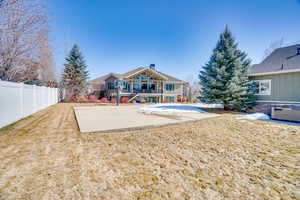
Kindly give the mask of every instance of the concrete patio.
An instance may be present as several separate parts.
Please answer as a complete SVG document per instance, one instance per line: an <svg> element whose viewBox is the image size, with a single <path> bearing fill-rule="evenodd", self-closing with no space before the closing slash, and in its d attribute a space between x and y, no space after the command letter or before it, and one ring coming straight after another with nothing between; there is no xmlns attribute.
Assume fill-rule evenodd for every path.
<svg viewBox="0 0 300 200"><path fill-rule="evenodd" d="M131 105L129 106L94 106L74 107L77 122L81 132L113 131L117 130L136 129L148 127L153 127L166 125L199 120L218 116L217 114L209 113L176 113L176 115L159 115L155 114L153 115L140 113L139 109L143 106L137 105Z"/></svg>

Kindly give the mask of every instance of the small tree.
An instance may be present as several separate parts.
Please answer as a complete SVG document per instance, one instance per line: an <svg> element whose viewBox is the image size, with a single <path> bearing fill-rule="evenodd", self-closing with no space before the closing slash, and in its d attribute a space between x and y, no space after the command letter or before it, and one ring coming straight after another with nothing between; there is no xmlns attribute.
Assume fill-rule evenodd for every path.
<svg viewBox="0 0 300 200"><path fill-rule="evenodd" d="M250 65L250 61L247 57L247 53L243 52L237 48L238 45L232 35L227 26L224 32L220 36L220 38L217 44L209 61L205 65L199 75L200 83L202 87L200 100L207 103L219 103L223 104L225 108L228 108L238 110L244 110L253 104L253 95L250 89L250 83L248 79L248 69Z"/></svg>
<svg viewBox="0 0 300 200"><path fill-rule="evenodd" d="M62 75L62 87L66 89L67 93L67 97L68 99L74 96L77 97L86 94L87 90L87 85L88 73L86 64L78 46L74 45L71 50L69 54L66 58L66 63L63 65L65 66L64 71Z"/></svg>

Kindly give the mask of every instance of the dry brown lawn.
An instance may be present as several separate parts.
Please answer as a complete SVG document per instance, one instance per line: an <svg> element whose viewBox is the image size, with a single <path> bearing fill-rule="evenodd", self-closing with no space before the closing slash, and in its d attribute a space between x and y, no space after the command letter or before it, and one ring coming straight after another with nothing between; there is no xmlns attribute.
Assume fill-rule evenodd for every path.
<svg viewBox="0 0 300 200"><path fill-rule="evenodd" d="M13 199L109 199L244 199L296 199L300 189L300 128L267 122L240 121L232 114L224 114L220 117L196 122L149 129L114 133L101 133L81 134L78 130L72 107L79 104L58 104L0 130L0 199L6 200Z"/></svg>

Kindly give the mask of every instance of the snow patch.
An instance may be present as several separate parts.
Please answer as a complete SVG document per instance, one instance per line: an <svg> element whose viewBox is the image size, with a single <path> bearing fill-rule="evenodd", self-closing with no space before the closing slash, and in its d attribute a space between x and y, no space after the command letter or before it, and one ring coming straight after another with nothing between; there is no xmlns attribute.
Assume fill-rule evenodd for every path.
<svg viewBox="0 0 300 200"><path fill-rule="evenodd" d="M249 114L243 115L240 117L239 118L239 119L243 119L256 120L270 120L270 117L267 115L263 113L252 113L254 114Z"/></svg>
<svg viewBox="0 0 300 200"><path fill-rule="evenodd" d="M140 108L140 112L147 114L158 114L175 115L181 113L205 113L205 111L201 108L223 108L223 105L219 104L153 104L155 105L151 105Z"/></svg>
<svg viewBox="0 0 300 200"><path fill-rule="evenodd" d="M261 120L269 122L273 122L273 123L289 125L294 126L300 126L300 123L295 122L291 122L278 120L274 120L270 118L271 117L263 113L254 113L252 114L240 115L240 116L236 118L241 122L246 123L246 120ZM278 128L282 128L285 129L288 127L283 127L280 125L268 125L270 126Z"/></svg>
<svg viewBox="0 0 300 200"><path fill-rule="evenodd" d="M191 104L189 105L194 105L199 107L202 108L211 108L224 109L224 105L222 104L208 104L202 103L199 103L195 104Z"/></svg>

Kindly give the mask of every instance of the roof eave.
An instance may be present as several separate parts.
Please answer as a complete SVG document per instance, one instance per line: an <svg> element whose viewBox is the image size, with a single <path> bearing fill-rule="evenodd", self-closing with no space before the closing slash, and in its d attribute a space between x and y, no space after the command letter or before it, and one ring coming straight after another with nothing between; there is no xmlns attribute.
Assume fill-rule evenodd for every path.
<svg viewBox="0 0 300 200"><path fill-rule="evenodd" d="M168 78L161 74L156 71L149 68L146 68L142 69L124 78L128 78L127 79L133 76L146 70L150 70L151 72L155 73L159 76L160 76L166 80L168 80Z"/></svg>
<svg viewBox="0 0 300 200"><path fill-rule="evenodd" d="M112 77L116 77L114 78L118 79L122 78L117 75L113 73L110 73L104 80L105 82L108 78Z"/></svg>
<svg viewBox="0 0 300 200"><path fill-rule="evenodd" d="M286 70L271 72L256 73L252 73L248 75L251 77L252 76L260 76L271 75L282 74L291 73L300 72L300 69L295 69L291 70Z"/></svg>

